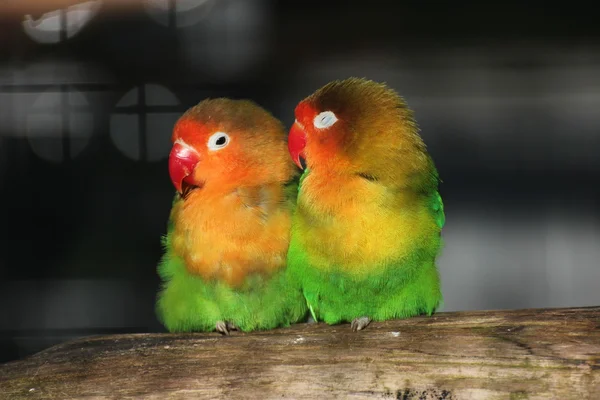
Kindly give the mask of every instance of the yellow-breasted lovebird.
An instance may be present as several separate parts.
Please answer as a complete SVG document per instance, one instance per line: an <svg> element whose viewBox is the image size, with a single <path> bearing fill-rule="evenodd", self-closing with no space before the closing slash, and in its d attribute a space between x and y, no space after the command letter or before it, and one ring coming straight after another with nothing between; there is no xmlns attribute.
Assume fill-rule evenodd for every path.
<svg viewBox="0 0 600 400"><path fill-rule="evenodd" d="M285 129L279 120L253 102L221 98L204 100L184 113L174 126L172 137L173 146L169 158L170 177L177 191L170 215L167 234L163 239L165 253L157 268L163 283L155 306L159 319L169 331L218 331L227 335L233 329L247 331L268 329L288 325L304 318L307 312L306 303L298 287L291 286L286 276L286 256L290 238L291 216L297 193L297 171L287 151Z"/></svg>
<svg viewBox="0 0 600 400"><path fill-rule="evenodd" d="M436 260L442 246L441 230L445 222L443 203L438 191L438 172L421 138L412 112L401 97L386 85L365 79L350 78L345 80L331 82L300 102L295 109L295 121L289 133L288 148L292 158L304 172L300 179L297 203L293 218L291 239L288 257L288 271L301 286L309 308L315 320L333 324L350 321L353 330L363 329L373 320L380 321L433 313L443 300Z"/></svg>

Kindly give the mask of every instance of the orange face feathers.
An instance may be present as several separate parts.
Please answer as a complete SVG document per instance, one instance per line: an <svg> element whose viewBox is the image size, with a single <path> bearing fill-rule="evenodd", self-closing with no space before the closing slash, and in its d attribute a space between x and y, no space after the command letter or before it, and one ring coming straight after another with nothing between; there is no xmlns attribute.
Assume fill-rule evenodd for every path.
<svg viewBox="0 0 600 400"><path fill-rule="evenodd" d="M282 182L287 180L294 174L294 169L285 150L285 142L281 140L284 130L282 124L269 113L257 105L247 100L236 100L220 98L203 101L190 109L179 119L174 128L172 139L174 146L169 163L174 186L181 192L186 187L199 187L204 190L226 192L238 187L254 186L270 182ZM182 180L183 184L178 189L177 180ZM264 162L267 157L269 162Z"/></svg>
<svg viewBox="0 0 600 400"><path fill-rule="evenodd" d="M296 121L293 129L295 138L301 136L300 131L305 135L305 147L290 149L293 158L306 157L306 163L311 170L319 169L342 174L362 175L384 180L389 179L396 179L402 174L410 174L416 169L428 169L424 145L418 133L418 128L409 109L403 99L394 91L383 84L364 79L350 78L344 80L331 82L300 102L295 111Z"/></svg>

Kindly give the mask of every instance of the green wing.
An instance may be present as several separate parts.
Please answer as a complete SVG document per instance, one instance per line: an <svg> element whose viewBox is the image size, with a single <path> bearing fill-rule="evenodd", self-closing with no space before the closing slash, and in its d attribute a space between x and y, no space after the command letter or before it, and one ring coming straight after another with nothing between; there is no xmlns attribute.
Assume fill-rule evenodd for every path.
<svg viewBox="0 0 600 400"><path fill-rule="evenodd" d="M432 208L437 223L440 229L444 227L445 223L444 205L440 194L436 191L432 198Z"/></svg>
<svg viewBox="0 0 600 400"><path fill-rule="evenodd" d="M303 172L300 177L299 180L299 187L298 191L299 193L303 182L303 181L309 173L309 171L308 166Z"/></svg>
<svg viewBox="0 0 600 400"><path fill-rule="evenodd" d="M441 179L439 178L439 174L430 156L428 158L433 172L430 176L430 185L427 185L433 190L433 194L431 198L431 208L433 212L434 217L439 228L442 229L445 224L445 217L444 206L442 198L438 190L439 183L441 183Z"/></svg>
<svg viewBox="0 0 600 400"><path fill-rule="evenodd" d="M285 184L284 189L287 198L290 202L292 206L292 209L295 209L297 202L298 197L302 183L308 172L308 169L299 174L295 175L292 179Z"/></svg>

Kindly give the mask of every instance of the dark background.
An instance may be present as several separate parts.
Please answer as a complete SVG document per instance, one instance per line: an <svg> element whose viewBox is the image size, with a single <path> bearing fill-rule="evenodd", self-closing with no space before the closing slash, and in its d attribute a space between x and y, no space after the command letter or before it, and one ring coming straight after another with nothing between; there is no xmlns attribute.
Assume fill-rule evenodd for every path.
<svg viewBox="0 0 600 400"><path fill-rule="evenodd" d="M111 2L93 2L61 10L52 2L23 2L18 7L0 9L0 308L0 361L14 360L71 338L100 333L163 331L153 312L158 282L156 269L173 193L166 162L173 122L183 111L207 97L252 98L291 126L294 104L330 80L354 75L384 81L402 94L413 109L442 178L441 192L446 206L445 249L440 261L446 311L453 310L600 305L600 189L600 33L595 13L573 1L544 7L506 2L341 1L151 0L114 10Z"/></svg>

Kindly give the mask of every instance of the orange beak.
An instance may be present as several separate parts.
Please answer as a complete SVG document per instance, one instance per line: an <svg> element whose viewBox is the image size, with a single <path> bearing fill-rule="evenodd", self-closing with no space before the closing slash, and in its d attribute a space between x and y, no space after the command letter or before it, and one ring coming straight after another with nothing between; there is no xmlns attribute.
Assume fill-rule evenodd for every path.
<svg viewBox="0 0 600 400"><path fill-rule="evenodd" d="M179 143L175 143L170 153L169 160L169 172L171 180L178 193L182 194L184 181L188 183L193 184L191 175L193 172L200 159L197 153L190 148Z"/></svg>
<svg viewBox="0 0 600 400"><path fill-rule="evenodd" d="M302 126L296 121L292 126L289 133L288 140L288 149L291 156L296 165L303 170L304 170L306 166L305 159L305 155L304 151L306 144L306 134Z"/></svg>

